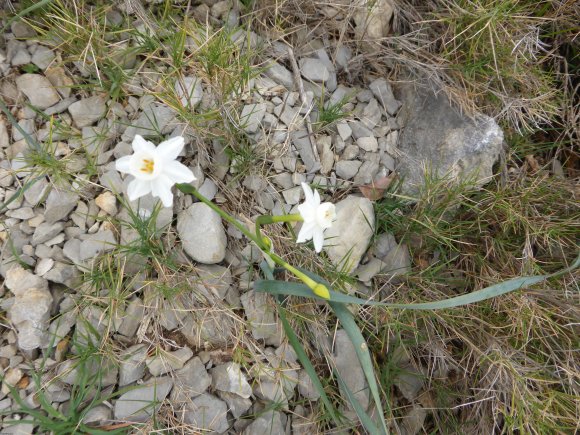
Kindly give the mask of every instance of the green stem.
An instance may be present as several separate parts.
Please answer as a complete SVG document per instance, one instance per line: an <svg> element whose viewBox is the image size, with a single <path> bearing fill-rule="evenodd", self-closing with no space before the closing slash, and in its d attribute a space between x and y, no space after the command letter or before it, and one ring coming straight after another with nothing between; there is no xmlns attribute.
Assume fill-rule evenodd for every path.
<svg viewBox="0 0 580 435"><path fill-rule="evenodd" d="M252 241L257 244L259 248L265 251L267 250L262 241L260 237L256 237L256 235L252 234L247 228L234 218L225 212L219 207L201 194L192 186L189 184L181 183L176 185L177 188L184 193L193 195L197 198L202 202L218 213L222 218L233 225L237 228Z"/></svg>
<svg viewBox="0 0 580 435"><path fill-rule="evenodd" d="M187 194L192 194L202 202L218 213L223 219L236 227L259 247L265 255L269 256L275 263L284 268L293 274L305 284L316 294L321 297L328 299L330 298L328 290L323 284L318 283L299 270L287 263L282 258L270 251L270 247L265 244L260 231L260 225L279 222L289 222L303 219L298 215L266 216L260 216L256 222L256 235L252 234L249 230L238 221L202 195L194 187L189 184L180 183L176 185L178 189Z"/></svg>
<svg viewBox="0 0 580 435"><path fill-rule="evenodd" d="M262 215L257 218L255 226L256 236L261 240L262 238L261 227L268 224L284 222L296 222L304 220L300 214L290 214L288 215L282 215L276 216L266 215Z"/></svg>

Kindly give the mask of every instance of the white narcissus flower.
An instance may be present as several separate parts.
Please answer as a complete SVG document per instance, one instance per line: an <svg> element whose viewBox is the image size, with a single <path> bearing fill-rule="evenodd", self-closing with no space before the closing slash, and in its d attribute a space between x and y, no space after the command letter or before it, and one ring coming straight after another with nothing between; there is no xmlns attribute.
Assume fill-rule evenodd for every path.
<svg viewBox="0 0 580 435"><path fill-rule="evenodd" d="M305 194L305 203L298 205L298 210L304 222L298 236L297 243L305 242L312 239L317 253L321 252L324 242L324 231L331 226L336 217L335 205L329 202L321 203L320 196L316 190L314 191L305 183L301 184Z"/></svg>
<svg viewBox="0 0 580 435"><path fill-rule="evenodd" d="M180 136L165 141L156 146L139 135L136 135L132 143L134 154L122 157L116 161L116 170L132 175L134 179L129 183L127 190L129 200L133 201L150 193L155 197L159 197L165 207L170 207L173 202L172 186L177 183L189 183L196 179L192 171L176 160L184 145L184 138Z"/></svg>

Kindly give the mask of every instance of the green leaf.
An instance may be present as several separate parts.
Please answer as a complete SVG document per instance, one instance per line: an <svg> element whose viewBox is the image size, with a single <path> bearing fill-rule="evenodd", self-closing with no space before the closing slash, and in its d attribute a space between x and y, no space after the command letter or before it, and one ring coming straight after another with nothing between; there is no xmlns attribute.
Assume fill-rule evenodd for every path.
<svg viewBox="0 0 580 435"><path fill-rule="evenodd" d="M350 303L362 305L370 305L413 310L431 310L451 308L478 302L495 297L539 283L543 281L572 271L580 266L580 254L571 266L552 274L522 277L516 278L492 285L483 289L466 294L439 301L432 302L407 304L385 303L358 298L333 291L328 284L317 275L305 270L303 272L320 282L325 282L329 289L330 301L342 303ZM283 295L289 295L313 298L320 300L326 300L317 296L306 286L300 283L280 281L257 281L254 287L255 291L266 291L272 294Z"/></svg>
<svg viewBox="0 0 580 435"><path fill-rule="evenodd" d="M361 422L367 431L372 435L376 434L380 434L381 432L370 417L363 408L352 392L348 387L338 372L339 371L334 370L336 375L340 386L346 394L348 400L352 405L355 411Z"/></svg>
<svg viewBox="0 0 580 435"><path fill-rule="evenodd" d="M356 353L361 365L377 410L382 423L383 433L388 435L388 431L384 417L384 413L370 353L366 342L352 314L343 303L329 301L329 304L349 337L354 347ZM364 419L360 421L364 424ZM370 428L367 428L371 433Z"/></svg>
<svg viewBox="0 0 580 435"><path fill-rule="evenodd" d="M275 298L278 307L278 311L285 332L291 345L296 353L298 358L304 369L311 379L314 386L317 390L323 403L331 417L337 426L341 426L341 420L334 407L327 395L314 367L311 362L293 329L286 317L285 310L281 304L280 297ZM273 278L271 269L267 262L263 261L260 266L268 278Z"/></svg>

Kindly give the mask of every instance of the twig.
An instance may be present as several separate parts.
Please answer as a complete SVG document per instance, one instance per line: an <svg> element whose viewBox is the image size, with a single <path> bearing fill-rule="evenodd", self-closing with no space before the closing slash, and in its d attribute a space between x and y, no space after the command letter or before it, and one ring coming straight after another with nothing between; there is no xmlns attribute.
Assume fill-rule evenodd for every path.
<svg viewBox="0 0 580 435"><path fill-rule="evenodd" d="M289 44L287 47L288 51L288 55L292 65L294 80L298 86L300 98L303 105L307 107L308 105L301 76L300 71L292 49ZM305 121L308 134L309 142L310 142L314 157L316 162L320 163L320 159L316 144L312 137L314 137L309 115L310 115L310 109L309 106L306 115L304 119Z"/></svg>

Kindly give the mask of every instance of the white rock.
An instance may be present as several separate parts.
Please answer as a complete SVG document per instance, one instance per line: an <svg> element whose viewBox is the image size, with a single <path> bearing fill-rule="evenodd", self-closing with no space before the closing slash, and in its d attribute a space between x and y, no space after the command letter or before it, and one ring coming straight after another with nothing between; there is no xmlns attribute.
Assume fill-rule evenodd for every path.
<svg viewBox="0 0 580 435"><path fill-rule="evenodd" d="M325 233L325 250L333 263L350 273L357 267L369 244L371 238L374 232L375 216L373 206L368 199L351 195L345 199L336 204L336 219L331 227Z"/></svg>
<svg viewBox="0 0 580 435"><path fill-rule="evenodd" d="M177 220L177 230L183 245L183 249L193 260L207 264L212 264L221 262L225 257L225 253L227 242L227 238L219 214L205 204L201 203L195 203L185 210L179 213Z"/></svg>

